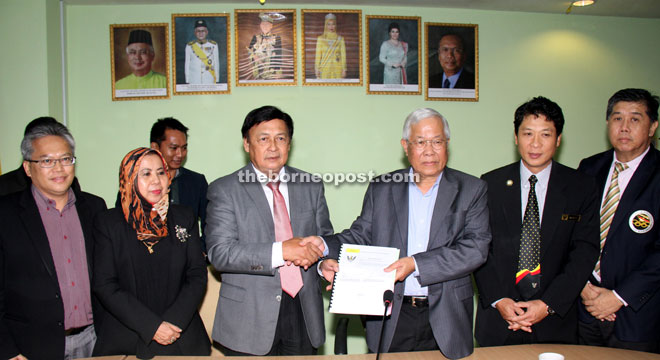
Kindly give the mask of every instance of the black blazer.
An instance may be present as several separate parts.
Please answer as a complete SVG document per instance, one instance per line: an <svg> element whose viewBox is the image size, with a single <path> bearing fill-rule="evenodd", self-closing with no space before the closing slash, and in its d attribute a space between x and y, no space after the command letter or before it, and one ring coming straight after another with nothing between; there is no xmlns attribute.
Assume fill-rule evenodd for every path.
<svg viewBox="0 0 660 360"><path fill-rule="evenodd" d="M30 178L26 174L22 165L19 168L4 174L0 176L0 196L1 196L24 190L31 182Z"/></svg>
<svg viewBox="0 0 660 360"><path fill-rule="evenodd" d="M147 356L154 356L144 352L162 322L166 321L180 327L183 331L177 343L182 355L210 355L210 342L198 311L198 307L205 293L207 282L206 264L200 248L197 232L194 230L197 223L188 209L180 205L170 204L168 215L168 236L174 244L168 275L171 282L162 294L170 305L164 314L158 315L136 298L136 275L132 247L138 241L135 230L128 225L120 208L111 209L98 216L95 223L96 245L94 258L96 263L93 282L93 291L98 297L102 306L102 322L96 326L97 340L94 350L94 356L128 354ZM182 242L177 235L175 225L186 229L190 237Z"/></svg>
<svg viewBox="0 0 660 360"><path fill-rule="evenodd" d="M596 263L599 249L599 224L597 191L593 179L554 161L551 170L541 223L541 287L532 300L540 299L557 312L531 327L539 342L577 343L577 303L579 295ZM508 324L491 304L501 298L522 299L515 286L515 275L517 270L522 222L521 206L520 161L482 175L483 179L488 183L488 201L492 239L487 262L474 273L479 293L475 334L477 340L481 346L501 346L512 331L507 329Z"/></svg>
<svg viewBox="0 0 660 360"><path fill-rule="evenodd" d="M629 342L660 342L660 206L660 152L651 146L627 186L621 198L608 233L601 258L601 286L613 290L630 305L622 308L616 313L614 328L617 339ZM605 189L609 169L613 160L613 149L582 160L578 169L595 177L600 191L600 200ZM634 231L633 219L639 210L651 215L653 223L648 230L644 229ZM595 320L581 305L580 321L590 322Z"/></svg>
<svg viewBox="0 0 660 360"><path fill-rule="evenodd" d="M456 89L475 89L475 75L464 67L461 74L458 79L454 87ZM429 88L442 88L442 84L443 72L434 75L429 78Z"/></svg>
<svg viewBox="0 0 660 360"><path fill-rule="evenodd" d="M30 359L63 359L65 346L64 312L58 280L47 236L35 201L32 195L31 186L21 192L11 194L0 199L0 276L0 358L9 359L20 353ZM76 206L83 232L90 278L93 270L93 217L107 208L101 198L75 189ZM98 304L93 296L92 303L95 320Z"/></svg>

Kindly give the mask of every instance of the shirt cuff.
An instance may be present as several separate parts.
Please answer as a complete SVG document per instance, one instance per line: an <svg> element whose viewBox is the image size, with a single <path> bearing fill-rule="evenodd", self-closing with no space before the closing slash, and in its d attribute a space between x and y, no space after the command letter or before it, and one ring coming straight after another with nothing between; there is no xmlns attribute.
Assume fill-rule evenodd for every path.
<svg viewBox="0 0 660 360"><path fill-rule="evenodd" d="M416 260L415 260L414 256L411 256L414 262L415 266L415 270L411 275L414 277L418 277L419 275L419 271Z"/></svg>
<svg viewBox="0 0 660 360"><path fill-rule="evenodd" d="M498 300L497 300L492 303L491 302L491 307L496 308L496 304L503 300L503 298L502 298Z"/></svg>
<svg viewBox="0 0 660 360"><path fill-rule="evenodd" d="M624 305L626 308L628 305L628 303L620 296L619 295L615 290L612 290L612 291L614 294Z"/></svg>
<svg viewBox="0 0 660 360"><path fill-rule="evenodd" d="M272 268L277 268L285 265L285 262L283 258L282 242L274 242L272 245L272 253L271 260Z"/></svg>
<svg viewBox="0 0 660 360"><path fill-rule="evenodd" d="M328 256L329 252L328 246L323 237L319 236L318 237L323 241L324 249L322 256L324 257Z"/></svg>

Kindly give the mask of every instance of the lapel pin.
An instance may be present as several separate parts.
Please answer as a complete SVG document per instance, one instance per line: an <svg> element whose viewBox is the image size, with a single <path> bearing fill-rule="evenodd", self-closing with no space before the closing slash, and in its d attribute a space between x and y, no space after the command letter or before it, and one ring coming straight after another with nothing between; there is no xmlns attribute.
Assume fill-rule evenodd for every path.
<svg viewBox="0 0 660 360"><path fill-rule="evenodd" d="M506 181L506 185L508 186L512 186L513 184L513 180L510 179Z"/></svg>

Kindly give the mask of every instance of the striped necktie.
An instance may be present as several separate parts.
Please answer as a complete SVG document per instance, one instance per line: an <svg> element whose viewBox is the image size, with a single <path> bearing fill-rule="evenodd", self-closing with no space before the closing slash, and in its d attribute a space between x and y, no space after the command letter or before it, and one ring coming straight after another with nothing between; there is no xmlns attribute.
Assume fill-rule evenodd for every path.
<svg viewBox="0 0 660 360"><path fill-rule="evenodd" d="M618 176L620 172L627 169L628 165L619 162L615 162L615 166L607 193L600 212L600 248L601 254L615 213L620 199L620 191L618 183ZM594 271L600 276L600 257L595 267Z"/></svg>

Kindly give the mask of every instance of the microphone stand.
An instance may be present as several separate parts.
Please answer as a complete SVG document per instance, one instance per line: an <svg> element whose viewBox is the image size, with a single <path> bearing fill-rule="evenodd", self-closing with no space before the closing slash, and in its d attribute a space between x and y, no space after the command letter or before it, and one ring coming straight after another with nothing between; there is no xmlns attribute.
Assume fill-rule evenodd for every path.
<svg viewBox="0 0 660 360"><path fill-rule="evenodd" d="M390 290L386 290L383 295L383 300L385 307L385 308L381 325L378 344L377 349L376 360L379 360L380 355L381 351L382 338L383 336L384 324L389 306L392 304L393 297L394 293Z"/></svg>

